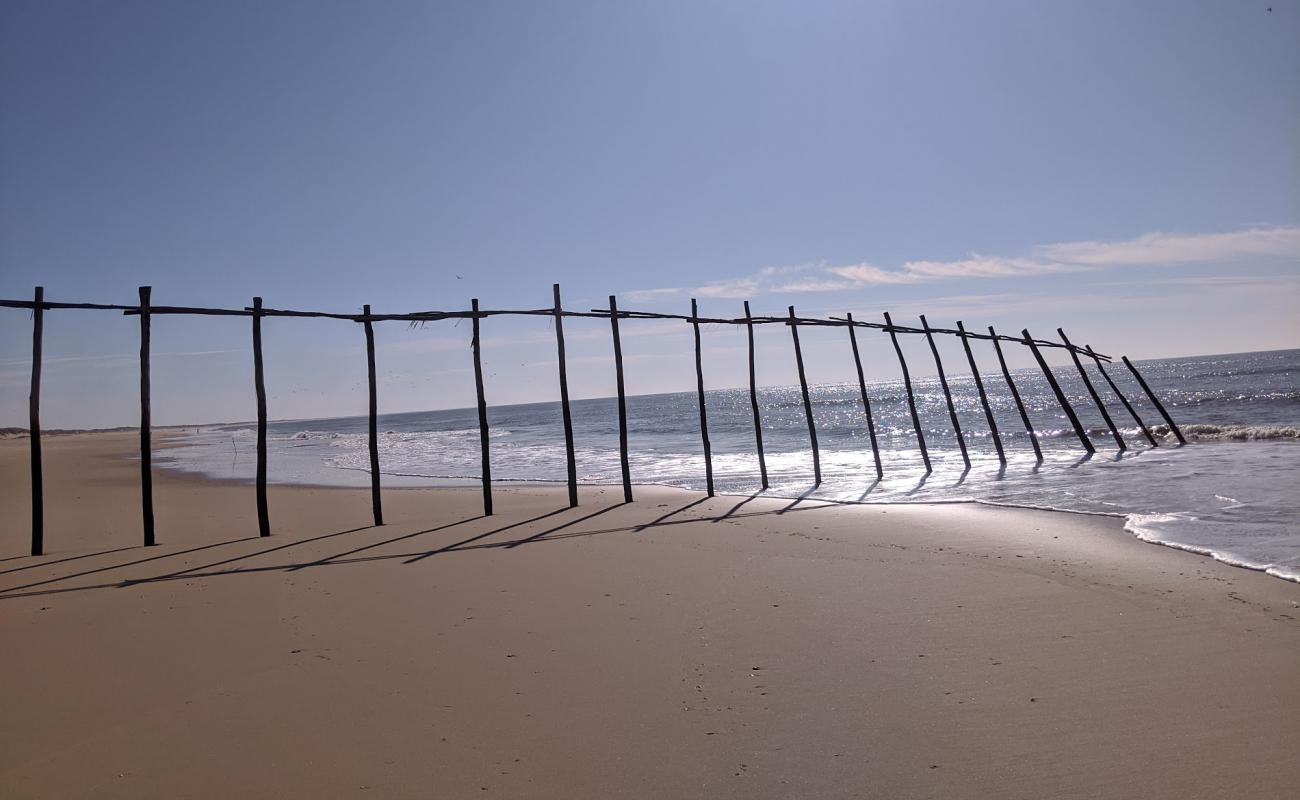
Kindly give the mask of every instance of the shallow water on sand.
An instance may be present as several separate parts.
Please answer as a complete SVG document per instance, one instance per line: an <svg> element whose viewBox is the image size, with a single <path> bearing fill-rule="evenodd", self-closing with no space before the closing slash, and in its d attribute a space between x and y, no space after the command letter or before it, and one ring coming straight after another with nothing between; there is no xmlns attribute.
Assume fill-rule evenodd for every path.
<svg viewBox="0 0 1300 800"><path fill-rule="evenodd" d="M926 476L901 380L868 383L883 471L879 481L858 386L828 383L810 387L824 481L813 487L812 450L798 387L763 388L758 391L770 495L856 502L981 502L1124 516L1127 529L1143 539L1212 555L1220 560L1300 581L1300 349L1139 362L1139 368L1192 444L1175 448L1176 441L1121 364L1108 369L1161 444L1154 449L1094 368L1088 371L1130 449L1121 455L1076 372L1059 368L1054 371L1099 452L1088 458L1039 370L1013 371L1045 458L1038 464L1016 408L1000 374L983 372L1008 463L1000 464L972 377L955 373L948 379L972 465L966 470L937 377L914 380L922 431L935 469ZM475 409L380 415L380 462L385 486L478 485L480 470L479 430ZM696 395L685 393L628 397L632 480L703 490L705 484ZM366 418L275 422L269 425L269 472L272 482L346 486L369 485ZM555 482L565 480L565 446L558 402L489 408L490 448L494 482ZM757 490L759 469L748 389L714 390L706 394L715 483L719 493L750 494ZM164 466L225 478L253 480L255 428L248 423L201 428L157 457ZM579 479L588 483L620 482L616 401L606 398L572 403Z"/></svg>

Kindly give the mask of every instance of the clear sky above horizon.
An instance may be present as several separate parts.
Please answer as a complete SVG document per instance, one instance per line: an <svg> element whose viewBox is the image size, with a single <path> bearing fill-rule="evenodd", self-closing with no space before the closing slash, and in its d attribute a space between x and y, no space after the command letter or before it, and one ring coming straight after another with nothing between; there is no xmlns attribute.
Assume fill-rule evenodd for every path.
<svg viewBox="0 0 1300 800"><path fill-rule="evenodd" d="M696 296L703 314L737 316L745 298L761 313L893 315L905 325L923 311L933 323L1052 335L1057 325L1101 350L1142 358L1300 346L1300 1L1251 2L276 2L77 2L10 0L0 5L0 298L28 298L37 283L55 300L134 303L136 285L153 285L155 304L245 306L256 293L271 306L345 311L467 308L470 296L490 307L542 308L559 281L569 308L599 307L614 292L624 307L685 313ZM110 312L47 313L44 424L65 427L131 424L136 418L136 321ZM162 424L252 417L248 320L168 317L154 320L155 421ZM353 323L278 319L265 323L272 417L340 416L365 412L363 334ZM471 405L467 324L379 325L381 412ZM554 338L546 319L485 321L489 403L556 399ZM685 324L625 324L629 392L685 391L695 384ZM26 425L31 325L27 311L0 309L0 425ZM571 387L578 398L613 393L607 322L569 321ZM743 331L706 329L709 386L742 385ZM812 381L852 377L844 331L805 332ZM781 385L795 380L787 330L761 331L761 380ZM897 377L887 337L872 335L863 351L871 376ZM916 372L933 372L922 341L907 342ZM949 341L944 358L960 371L960 347Z"/></svg>

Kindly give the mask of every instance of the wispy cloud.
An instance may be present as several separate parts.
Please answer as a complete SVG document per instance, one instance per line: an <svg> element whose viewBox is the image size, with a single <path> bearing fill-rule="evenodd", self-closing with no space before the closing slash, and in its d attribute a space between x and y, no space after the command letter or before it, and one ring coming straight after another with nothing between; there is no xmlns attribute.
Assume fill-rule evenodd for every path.
<svg viewBox="0 0 1300 800"><path fill-rule="evenodd" d="M1074 271L1078 271L1083 268L1076 265L1038 261L1033 259L989 257L972 254L969 258L953 261L908 261L903 266L904 273L926 280L938 280L948 278L991 278L1018 277Z"/></svg>
<svg viewBox="0 0 1300 800"><path fill-rule="evenodd" d="M796 280L774 288L770 291L776 293L834 292L854 288L857 284L850 281L809 278Z"/></svg>
<svg viewBox="0 0 1300 800"><path fill-rule="evenodd" d="M643 289L630 291L623 294L624 299L636 302L652 300L658 297L669 296L673 296L681 293L683 289L679 287L673 287L671 288Z"/></svg>
<svg viewBox="0 0 1300 800"><path fill-rule="evenodd" d="M1165 278L1141 280L1112 281L1095 284L1099 286L1149 287L1166 286L1217 287L1226 287L1250 285L1263 285L1292 288L1300 287L1300 276L1294 275L1220 275L1218 276L1197 276Z"/></svg>
<svg viewBox="0 0 1300 800"><path fill-rule="evenodd" d="M629 293L630 298L643 300L690 294L698 297L739 299L774 293L838 292L868 286L931 283L967 279L996 279L1092 271L1131 266L1170 266L1184 264L1227 263L1258 257L1300 257L1300 227L1257 226L1231 232L1192 234L1149 233L1129 240L1061 242L1037 246L1027 255L1007 257L973 253L956 260L908 260L893 269L866 262L834 266L823 262L791 266L765 267L753 274L688 288L647 289Z"/></svg>
<svg viewBox="0 0 1300 800"><path fill-rule="evenodd" d="M904 271L884 269L864 262L852 265L825 267L826 272L848 280L851 285L907 284L919 282L924 279L917 275Z"/></svg>
<svg viewBox="0 0 1300 800"><path fill-rule="evenodd" d="M689 290L694 297L741 299L761 294L778 293L825 292L854 288L856 282L838 277L822 264L807 264L793 266L765 267L752 275L730 280L713 282Z"/></svg>
<svg viewBox="0 0 1300 800"><path fill-rule="evenodd" d="M1105 267L1143 265L1169 265L1226 261L1247 257L1270 256L1300 256L1300 227L1256 227L1233 232L1184 235L1161 233L1150 233L1131 240L1115 242L1084 241L1045 245L1036 249L1039 254L1054 261L1073 264Z"/></svg>
<svg viewBox="0 0 1300 800"><path fill-rule="evenodd" d="M691 290L692 295L701 297L714 298L746 298L766 291L760 276L753 276L718 282L709 283Z"/></svg>

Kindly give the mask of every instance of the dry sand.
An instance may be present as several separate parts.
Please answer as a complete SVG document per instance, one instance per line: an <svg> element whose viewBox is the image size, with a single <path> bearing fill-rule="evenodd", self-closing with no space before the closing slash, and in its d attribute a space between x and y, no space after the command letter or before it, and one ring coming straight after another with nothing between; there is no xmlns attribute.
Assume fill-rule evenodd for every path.
<svg viewBox="0 0 1300 800"><path fill-rule="evenodd" d="M876 797L1102 798L1285 797L1300 783L1300 586L1129 538L1114 519L974 506L846 507L641 488L630 506L612 489L584 488L581 508L567 509L561 491L526 489L499 492L497 516L480 518L477 490L401 490L385 492L386 527L370 527L366 491L272 487L273 538L257 539L251 487L156 472L160 546L141 549L132 434L54 436L46 440L47 556L28 558L26 440L0 441L0 642L0 795L6 798L356 797L757 798Z"/></svg>

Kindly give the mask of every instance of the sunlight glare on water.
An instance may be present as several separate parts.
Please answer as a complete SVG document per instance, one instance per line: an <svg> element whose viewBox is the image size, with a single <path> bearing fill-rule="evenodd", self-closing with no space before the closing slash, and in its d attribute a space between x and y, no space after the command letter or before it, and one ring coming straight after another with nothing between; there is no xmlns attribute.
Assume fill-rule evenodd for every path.
<svg viewBox="0 0 1300 800"><path fill-rule="evenodd" d="M798 387L773 387L759 390L770 495L856 502L980 502L1125 516L1127 529L1141 538L1212 555L1229 562L1300 581L1300 350L1147 361L1140 368L1194 445L1180 449L1164 425L1154 426L1162 446L1153 449L1099 376L1094 382L1131 448L1121 456L1077 375L1058 369L1058 378L1099 451L1088 459L1040 372L1024 369L1013 374L1044 449L1044 462L1038 465L1014 403L1000 376L984 375L1008 461L1000 465L972 378L954 374L949 380L972 462L965 469L937 379L915 381L918 407L934 470L926 475L901 382L879 381L868 386L878 433L884 477L878 482L858 386L834 384L811 387L824 483L812 487L812 453ZM480 460L476 411L465 409L380 416L380 466L387 486L478 485ZM705 472L694 393L628 397L632 480L702 490ZM271 423L269 465L272 482L342 486L369 485L366 419L356 418ZM489 408L493 481L549 483L565 479L565 455L558 403ZM748 389L707 392L716 489L721 493L750 494L758 490L758 467ZM182 446L158 452L159 464L218 477L252 480L255 466L252 425L212 426L189 436ZM617 414L612 398L573 402L579 480L585 483L619 483ZM1119 383L1149 426L1160 417L1125 374Z"/></svg>

